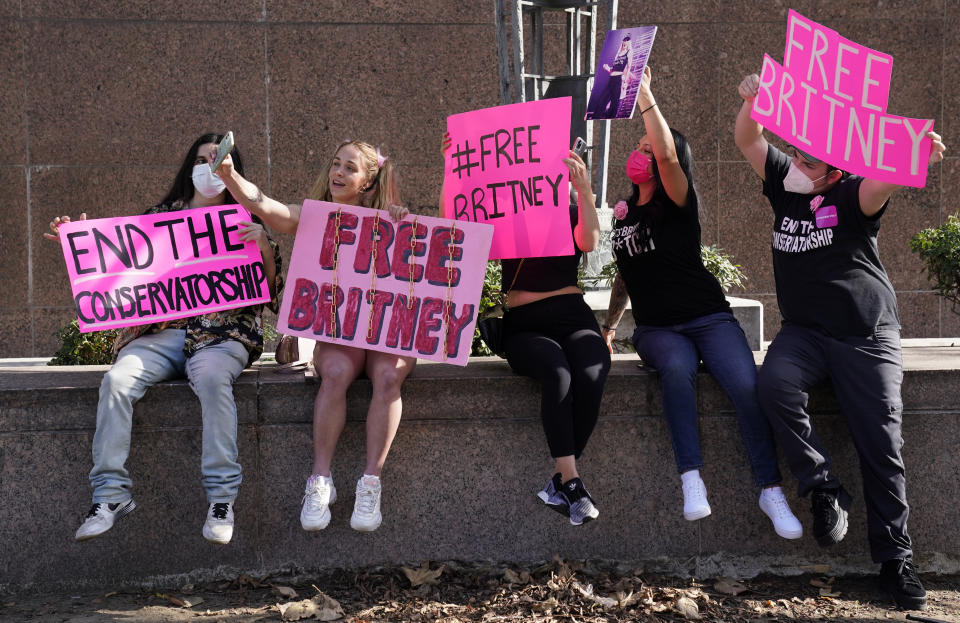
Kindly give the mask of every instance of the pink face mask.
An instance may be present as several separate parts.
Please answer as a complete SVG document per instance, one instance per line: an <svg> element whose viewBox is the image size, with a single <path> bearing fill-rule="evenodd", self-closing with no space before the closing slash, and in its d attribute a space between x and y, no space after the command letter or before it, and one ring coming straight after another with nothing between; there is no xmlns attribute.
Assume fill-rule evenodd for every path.
<svg viewBox="0 0 960 623"><path fill-rule="evenodd" d="M641 184L647 182L654 177L650 171L652 158L650 156L640 151L634 150L630 155L626 163L626 173L629 179L635 184Z"/></svg>

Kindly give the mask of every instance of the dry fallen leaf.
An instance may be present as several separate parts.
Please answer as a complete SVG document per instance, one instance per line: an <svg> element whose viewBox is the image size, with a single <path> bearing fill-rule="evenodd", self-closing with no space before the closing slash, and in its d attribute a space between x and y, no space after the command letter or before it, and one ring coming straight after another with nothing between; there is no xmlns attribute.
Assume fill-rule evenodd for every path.
<svg viewBox="0 0 960 623"><path fill-rule="evenodd" d="M273 585L272 588L273 592L278 595L289 599L295 599L298 597L298 593L292 588L287 586L277 585Z"/></svg>
<svg viewBox="0 0 960 623"><path fill-rule="evenodd" d="M841 594L839 591L835 592L830 588L819 588L819 597L826 597L830 598L831 597L835 598L840 596Z"/></svg>
<svg viewBox="0 0 960 623"><path fill-rule="evenodd" d="M675 610L684 616L687 620L695 620L700 618L699 608L695 601L687 597L680 597L674 605Z"/></svg>
<svg viewBox="0 0 960 623"><path fill-rule="evenodd" d="M410 582L413 588L426 584L437 584L440 577L444 570L444 566L441 565L438 569L432 571L429 567L429 562L423 562L420 568L411 569L406 566L402 567L402 571Z"/></svg>
<svg viewBox="0 0 960 623"><path fill-rule="evenodd" d="M719 579L714 585L715 590L723 594L735 596L748 590L745 585L730 578L723 577Z"/></svg>
<svg viewBox="0 0 960 623"><path fill-rule="evenodd" d="M193 596L186 599L182 600L184 608L191 608L196 606L204 602L203 597L197 596Z"/></svg>
<svg viewBox="0 0 960 623"><path fill-rule="evenodd" d="M344 617L344 612L338 601L321 592L310 599L276 605L284 621L295 621L309 618L313 618L322 621L335 621Z"/></svg>
<svg viewBox="0 0 960 623"><path fill-rule="evenodd" d="M820 575L826 575L830 569L830 565L826 564L816 564L814 565L809 565L801 566L798 568L805 572L812 573Z"/></svg>
<svg viewBox="0 0 960 623"><path fill-rule="evenodd" d="M823 589L824 588L828 589L832 588L832 586L834 579L832 578L814 578L809 581L809 584L815 587Z"/></svg>
<svg viewBox="0 0 960 623"><path fill-rule="evenodd" d="M610 608L617 605L618 601L609 597L605 597L594 594L592 584L589 584L585 587L578 582L574 582L571 586L576 590L584 597L605 608Z"/></svg>

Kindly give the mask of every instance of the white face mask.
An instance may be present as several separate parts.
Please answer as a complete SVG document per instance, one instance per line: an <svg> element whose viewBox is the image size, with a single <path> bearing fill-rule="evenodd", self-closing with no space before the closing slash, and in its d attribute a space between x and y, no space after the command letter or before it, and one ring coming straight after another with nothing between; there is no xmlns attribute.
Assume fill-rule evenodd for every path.
<svg viewBox="0 0 960 623"><path fill-rule="evenodd" d="M223 181L211 171L209 163L202 163L194 166L192 173L192 179L194 187L200 194L207 198L211 198L217 196L225 189L225 185Z"/></svg>
<svg viewBox="0 0 960 623"><path fill-rule="evenodd" d="M789 192L801 194L813 194L816 182L826 177L826 174L814 180L812 180L808 177L791 161L787 175L783 179L784 189Z"/></svg>

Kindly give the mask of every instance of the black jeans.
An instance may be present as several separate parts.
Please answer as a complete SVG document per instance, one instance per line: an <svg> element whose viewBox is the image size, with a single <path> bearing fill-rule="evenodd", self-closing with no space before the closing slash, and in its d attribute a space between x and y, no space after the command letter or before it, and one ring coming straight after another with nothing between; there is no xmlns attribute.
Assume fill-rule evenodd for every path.
<svg viewBox="0 0 960 623"><path fill-rule="evenodd" d="M859 457L868 522L868 535L873 561L878 562L912 555L911 542L907 532L909 509L906 498L905 469L901 454L903 440L901 432L902 412L901 390L902 364L899 330L879 328L872 336L836 338L806 327L785 323L769 348L758 378L758 393L762 409L770 420L792 472L798 480L798 494L804 496L816 487L837 488L840 482L831 469L831 462L814 431L807 410L808 388L823 380L830 379Z"/></svg>
<svg viewBox="0 0 960 623"><path fill-rule="evenodd" d="M593 314L579 293L555 296L508 310L504 317L506 359L516 373L538 380L541 386L541 419L552 457L580 456L597 421L604 385L610 366L610 354Z"/></svg>

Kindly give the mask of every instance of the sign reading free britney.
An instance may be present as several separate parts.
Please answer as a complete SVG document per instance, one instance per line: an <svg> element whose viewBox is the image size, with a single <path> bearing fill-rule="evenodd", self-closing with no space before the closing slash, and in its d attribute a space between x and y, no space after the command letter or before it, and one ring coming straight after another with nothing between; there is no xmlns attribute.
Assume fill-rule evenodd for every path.
<svg viewBox="0 0 960 623"><path fill-rule="evenodd" d="M933 127L933 119L912 119L886 113L891 79L893 58L844 38L837 33L791 10L788 16L783 66L768 55L764 56L759 92L754 101L751 118L796 147L842 170L873 179L906 186L924 187L926 180L931 140L924 135Z"/></svg>
<svg viewBox="0 0 960 623"><path fill-rule="evenodd" d="M303 205L278 320L279 332L338 344L466 366L470 354L493 228L487 225L414 215L395 223L386 211L308 200Z"/></svg>
<svg viewBox="0 0 960 623"><path fill-rule="evenodd" d="M490 259L572 255L574 251L569 215L569 172L562 159L568 157L572 98L563 97L507 105L453 115L447 118L447 126L452 142L444 164L444 217L477 223L488 223L495 226Z"/></svg>
<svg viewBox="0 0 960 623"><path fill-rule="evenodd" d="M255 241L239 241L239 221L250 221L250 214L241 205L225 205L138 216L73 221L59 226L60 239L72 288L80 331L86 332L172 320L271 301L260 249Z"/></svg>

